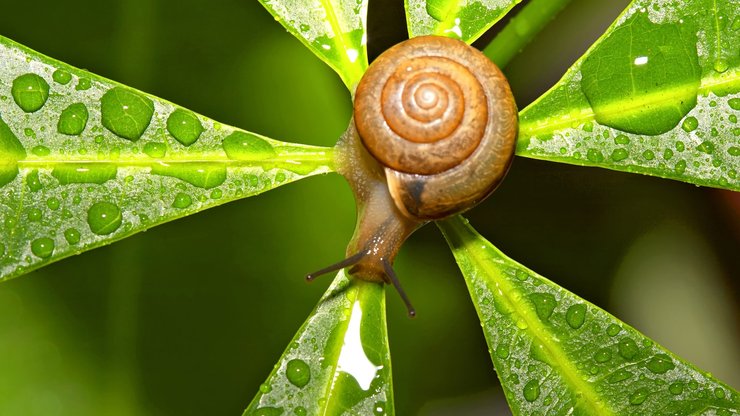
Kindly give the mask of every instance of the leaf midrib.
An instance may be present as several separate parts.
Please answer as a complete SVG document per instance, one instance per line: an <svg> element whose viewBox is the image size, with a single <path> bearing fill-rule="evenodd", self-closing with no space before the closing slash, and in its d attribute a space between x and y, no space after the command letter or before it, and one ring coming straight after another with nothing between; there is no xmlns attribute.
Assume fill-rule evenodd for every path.
<svg viewBox="0 0 740 416"><path fill-rule="evenodd" d="M575 391L579 391L593 413L588 413L603 415L608 414L617 415L613 410L597 406L603 402L589 384L581 382L582 378L567 358L562 358L567 356L557 343L547 341L547 337L538 335L549 332L539 319L531 308L523 307L521 302L516 301L514 294L515 290L506 279L500 278L500 273L495 269L491 267L491 262L484 261L486 256L482 249L477 248L482 245L487 249L491 249L499 259L494 260L498 263L508 264L505 260L501 261L501 253L487 241L480 238L476 233L472 233L478 244L465 243L464 249L480 268L486 272L486 276L491 276L501 291L501 295L505 297L523 319L531 330L527 332L548 351L549 355L555 359L558 367L563 371L557 372ZM459 233L461 224L455 223L454 228ZM549 339L555 339L555 333ZM469 233L465 228L462 232Z"/></svg>

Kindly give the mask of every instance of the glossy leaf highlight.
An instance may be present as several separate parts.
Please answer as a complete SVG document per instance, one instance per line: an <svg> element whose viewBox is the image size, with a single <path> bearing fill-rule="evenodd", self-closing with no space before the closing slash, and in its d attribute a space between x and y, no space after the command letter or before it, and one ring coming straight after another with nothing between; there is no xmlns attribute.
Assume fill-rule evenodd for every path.
<svg viewBox="0 0 740 416"><path fill-rule="evenodd" d="M737 4L730 0L692 0L675 3L640 0L632 3L610 28L550 91L520 113L520 136L517 154L529 157L652 175L713 187L740 190L740 126L737 121L740 113L740 32L737 28Z"/></svg>
<svg viewBox="0 0 740 416"><path fill-rule="evenodd" d="M542 414L555 415L625 415L629 414L654 415L733 415L740 411L740 395L736 391L682 360L606 312L510 259L479 235L460 216L439 223L462 271L482 324L493 362L511 408L516 415Z"/></svg>
<svg viewBox="0 0 740 416"><path fill-rule="evenodd" d="M468 43L472 43L501 18L521 0L481 0L470 2L455 0L405 0L406 15L409 37L428 35L446 36L462 40Z"/></svg>
<svg viewBox="0 0 740 416"><path fill-rule="evenodd" d="M330 171L332 164L332 149L285 143L223 125L158 98L129 88L46 57L0 36L0 280L10 279L47 263L112 242L159 224L233 200L253 195L310 175Z"/></svg>
<svg viewBox="0 0 740 416"><path fill-rule="evenodd" d="M349 90L353 92L368 65L366 48L367 40L367 12L368 0L260 0L261 4L293 35L306 45L309 49L338 73Z"/></svg>
<svg viewBox="0 0 740 416"><path fill-rule="evenodd" d="M384 285L348 278L344 272L340 272L313 312L299 330L252 402L243 415L338 415L342 414L363 415L394 415L390 359L386 326Z"/></svg>

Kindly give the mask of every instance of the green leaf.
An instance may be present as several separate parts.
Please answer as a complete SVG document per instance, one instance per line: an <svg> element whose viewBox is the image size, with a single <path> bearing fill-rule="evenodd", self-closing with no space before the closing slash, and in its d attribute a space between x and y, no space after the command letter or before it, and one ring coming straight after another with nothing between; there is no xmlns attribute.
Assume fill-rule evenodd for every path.
<svg viewBox="0 0 740 416"><path fill-rule="evenodd" d="M439 223L464 275L484 330L492 359L513 414L584 415L692 415L705 414L732 415L740 411L740 397L736 391L682 360L606 312L510 259L479 235L460 216Z"/></svg>
<svg viewBox="0 0 740 416"><path fill-rule="evenodd" d="M501 68L506 67L510 60L526 46L557 14L569 4L571 0L531 0L517 13L485 48L481 51Z"/></svg>
<svg viewBox="0 0 740 416"><path fill-rule="evenodd" d="M468 2L457 0L405 0L405 7L409 37L428 35L446 36L459 39L471 44L522 0L483 0L472 2Z"/></svg>
<svg viewBox="0 0 740 416"><path fill-rule="evenodd" d="M367 40L367 10L368 0L259 0L263 5L285 28L338 73L349 90L353 92L368 65L366 48Z"/></svg>
<svg viewBox="0 0 740 416"><path fill-rule="evenodd" d="M49 263L120 239L153 226L233 200L257 194L307 176L330 171L332 164L332 149L284 143L223 125L162 100L43 56L0 36L0 196L0 280L9 279Z"/></svg>
<svg viewBox="0 0 740 416"><path fill-rule="evenodd" d="M329 415L350 414L355 415L394 414L391 373L391 366L386 327L384 286L379 284L348 278L344 272L340 272L313 312L299 330L252 402L243 415Z"/></svg>
<svg viewBox="0 0 740 416"><path fill-rule="evenodd" d="M633 2L606 33L566 74L553 88L521 112L520 137L516 154L529 157L652 175L708 186L740 190L740 126L737 121L740 111L740 25L737 16L737 5L731 0L691 0L668 4L642 0Z"/></svg>

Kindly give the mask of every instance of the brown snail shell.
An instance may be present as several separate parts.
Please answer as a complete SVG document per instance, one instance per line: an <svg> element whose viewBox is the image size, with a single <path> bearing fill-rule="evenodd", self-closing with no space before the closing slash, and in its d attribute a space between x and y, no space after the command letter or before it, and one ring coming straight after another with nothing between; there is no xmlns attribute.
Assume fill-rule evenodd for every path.
<svg viewBox="0 0 740 416"><path fill-rule="evenodd" d="M424 220L440 219L470 208L490 194L505 176L513 157L518 129L516 105L504 75L484 54L460 41L444 37L424 36L401 43L384 52L370 67L358 85L354 105L354 119L360 138L367 149L385 168L389 189L398 207L408 216Z"/></svg>
<svg viewBox="0 0 740 416"><path fill-rule="evenodd" d="M392 268L393 261L402 244L410 234L428 221L440 219L465 211L486 198L504 178L513 158L518 128L518 113L509 85L501 71L479 51L460 41L444 37L422 36L403 42L387 50L372 63L358 85L355 95L353 120L336 147L337 169L348 181L357 201L358 221L353 237L347 248L345 260L307 276L311 280L321 274L347 267L351 275L364 280L391 283L397 288L413 317L414 311Z"/></svg>

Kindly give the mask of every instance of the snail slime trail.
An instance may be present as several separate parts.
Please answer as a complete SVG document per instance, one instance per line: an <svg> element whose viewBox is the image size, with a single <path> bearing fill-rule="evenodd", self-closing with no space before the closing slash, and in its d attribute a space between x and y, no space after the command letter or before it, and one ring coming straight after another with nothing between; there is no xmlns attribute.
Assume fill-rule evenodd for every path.
<svg viewBox="0 0 740 416"><path fill-rule="evenodd" d="M407 307L410 317L416 314L391 265L404 241L418 228L430 221L442 219L468 210L490 195L506 174L513 158L518 128L518 113L508 82L498 68L479 51L463 42L445 37L424 36L407 40L387 50L372 63L358 85L355 95L353 119L336 146L337 170L349 183L356 199L358 220L344 260L307 276L309 281L322 274L346 268L353 277L369 281L393 284Z"/></svg>

